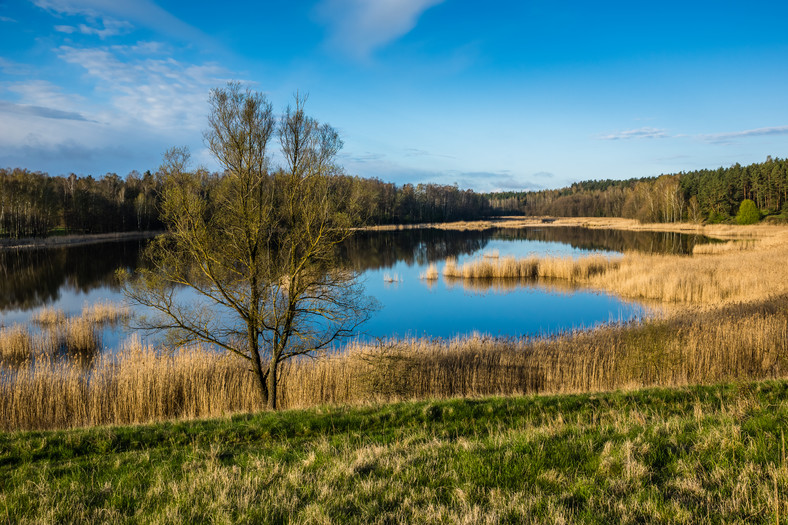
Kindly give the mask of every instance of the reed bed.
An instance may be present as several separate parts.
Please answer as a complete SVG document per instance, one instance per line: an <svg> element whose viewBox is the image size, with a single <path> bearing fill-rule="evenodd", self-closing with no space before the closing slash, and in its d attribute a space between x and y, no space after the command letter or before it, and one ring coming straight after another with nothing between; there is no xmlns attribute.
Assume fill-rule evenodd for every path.
<svg viewBox="0 0 788 525"><path fill-rule="evenodd" d="M566 280L572 282L586 280L590 277L617 267L619 263L619 259L613 259L598 255L593 255L577 259L569 257L563 258L543 258L531 257L525 258L505 257L496 259L482 258L458 266L455 259L448 259L444 267L444 276L448 278L457 278L478 280L497 279L534 280L541 278Z"/></svg>
<svg viewBox="0 0 788 525"><path fill-rule="evenodd" d="M758 241L754 239L747 239L745 240L736 240L720 243L697 244L693 246L692 255L702 255L717 254L749 250L755 247Z"/></svg>
<svg viewBox="0 0 788 525"><path fill-rule="evenodd" d="M687 305L700 305L713 308L723 304L758 301L766 297L788 293L788 265L779 262L788 260L788 231L784 228L778 232L766 227L767 235L758 239L732 241L724 244L695 246L699 257L634 253L628 253L621 257L611 258L597 255L580 258L521 258L505 257L495 260L483 258L460 265L453 259L447 259L443 274L448 279L464 279L477 288L491 286L495 280L509 280L516 283L531 282L543 279L560 280L601 290L629 298Z"/></svg>
<svg viewBox="0 0 788 525"><path fill-rule="evenodd" d="M433 281L438 279L439 273L437 267L434 263L430 263L428 267L425 271L420 273L420 279L422 280Z"/></svg>
<svg viewBox="0 0 788 525"><path fill-rule="evenodd" d="M34 313L31 318L32 322L41 326L52 326L65 322L66 317L62 309L56 309L50 306L45 306Z"/></svg>
<svg viewBox="0 0 788 525"><path fill-rule="evenodd" d="M127 320L130 316L130 310L127 306L116 303L105 301L83 306L81 317L94 324L118 323Z"/></svg>
<svg viewBox="0 0 788 525"><path fill-rule="evenodd" d="M547 338L504 340L479 336L452 340L409 339L374 345L352 343L340 351L314 359L293 360L283 364L278 395L283 409L329 404L362 404L374 401L537 392L544 393L587 392L660 385L669 386L784 377L788 371L788 295L755 304L738 304L711 311L703 310L638 324L614 325ZM60 428L91 425L136 423L177 418L213 417L235 412L261 410L256 384L245 361L195 346L166 355L131 339L117 356L99 356L87 368L71 361L46 360L2 374L0 385L0 424L3 430Z"/></svg>
<svg viewBox="0 0 788 525"><path fill-rule="evenodd" d="M18 324L0 330L0 363L7 367L12 367L18 370L20 367L29 366L34 362L40 363L46 361L59 360L63 358L75 360L76 364L83 366L98 355L102 346L99 330L100 323L89 317L71 317L56 323L33 322L41 326L41 330L33 330L29 327Z"/></svg>
<svg viewBox="0 0 788 525"><path fill-rule="evenodd" d="M0 362L5 363L18 363L26 361L30 358L33 348L33 339L27 328L19 324L15 324L9 327L0 329Z"/></svg>

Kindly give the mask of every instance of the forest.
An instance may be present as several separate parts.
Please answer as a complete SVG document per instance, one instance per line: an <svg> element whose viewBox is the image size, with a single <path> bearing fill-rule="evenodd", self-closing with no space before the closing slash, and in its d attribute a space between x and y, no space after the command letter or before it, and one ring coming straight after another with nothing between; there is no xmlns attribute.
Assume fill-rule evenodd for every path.
<svg viewBox="0 0 788 525"><path fill-rule="evenodd" d="M43 236L60 233L79 234L157 230L163 228L159 215L159 200L161 192L161 174L146 171L143 175L134 170L124 178L112 172L96 179L92 176L79 177L73 173L67 176L52 176L15 167L14 169L0 169L0 237L18 238ZM454 221L480 218L492 214L487 196L468 190L464 191L455 186L432 184L407 184L400 186L378 180L342 175L332 179L338 190L350 190L342 194L351 194L355 205L359 206L366 224L386 224ZM210 179L218 179L220 174L203 171L199 174L210 184Z"/></svg>
<svg viewBox="0 0 788 525"><path fill-rule="evenodd" d="M778 216L784 219L788 216L788 160L768 157L765 162L742 166L738 163L728 168L707 169L640 179L588 181L575 183L566 188L521 192L506 192L487 194L495 214L542 215L570 217L621 217L638 219L642 222L675 222L684 221L716 223L728 221L736 215L742 200L749 199L753 201L763 216Z"/></svg>
<svg viewBox="0 0 788 525"><path fill-rule="evenodd" d="M788 160L768 157L765 162L742 166L738 163L727 168L708 169L636 179L577 182L566 188L519 192L478 193L451 185L430 184L398 185L373 178L343 175L333 178L337 189L349 194L369 225L421 223L480 219L500 215L542 215L572 217L621 217L638 219L642 222L672 222L685 221L715 223L728 221L735 217L743 200L752 199L762 216L788 220ZM0 237L21 238L67 233L81 234L157 230L163 227L159 219L160 174L147 171L143 174L133 171L124 177L111 172L101 177L69 175L53 176L20 168L0 169ZM222 175L202 171L201 176L215 179Z"/></svg>

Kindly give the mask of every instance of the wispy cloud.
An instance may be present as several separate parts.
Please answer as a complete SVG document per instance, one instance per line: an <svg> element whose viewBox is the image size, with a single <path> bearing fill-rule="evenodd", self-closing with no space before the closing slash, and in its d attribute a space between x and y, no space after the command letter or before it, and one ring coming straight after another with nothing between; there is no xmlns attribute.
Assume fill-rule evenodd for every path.
<svg viewBox="0 0 788 525"><path fill-rule="evenodd" d="M0 17L0 22L15 23L17 23L17 20L14 19L9 17L1 16Z"/></svg>
<svg viewBox="0 0 788 525"><path fill-rule="evenodd" d="M519 191L541 189L541 186L523 178L515 175L506 170L499 172L488 172L484 171L468 172L449 172L454 176L455 180L461 188L470 188L482 192L515 191Z"/></svg>
<svg viewBox="0 0 788 525"><path fill-rule="evenodd" d="M219 65L213 64L196 65L180 62L170 57L138 56L132 52L129 57L125 46L90 48L84 49L62 45L58 50L59 56L67 62L81 66L98 84L101 91L109 94L111 101L118 113L113 115L113 119L141 121L155 129L176 128L198 130L204 125L204 116L207 112L206 100L209 90L225 83L229 73Z"/></svg>
<svg viewBox="0 0 788 525"><path fill-rule="evenodd" d="M788 126L780 126L776 127L766 127L735 132L711 134L702 134L698 136L701 140L712 143L729 143L739 139L751 137L781 135L788 135Z"/></svg>
<svg viewBox="0 0 788 525"><path fill-rule="evenodd" d="M64 32L70 31L96 35L103 38L126 32L130 29L131 23L155 30L162 34L192 43L196 41L216 45L212 39L197 29L179 19L149 0L122 1L112 0L33 0L35 5L57 15L86 16L88 24L80 24L76 26L62 25L57 26L59 31ZM99 20L102 27L98 27Z"/></svg>
<svg viewBox="0 0 788 525"><path fill-rule="evenodd" d="M671 136L663 129L648 127L641 128L621 131L599 136L597 138L604 140L617 140L644 139L667 138Z"/></svg>
<svg viewBox="0 0 788 525"><path fill-rule="evenodd" d="M0 71L5 74L12 75L30 75L31 71L33 68L30 66L11 61L4 58L0 56Z"/></svg>
<svg viewBox="0 0 788 525"><path fill-rule="evenodd" d="M410 32L416 25L419 18L424 11L442 2L444 0L323 0L316 9L317 17L329 25L329 43L355 59L367 60L374 51Z"/></svg>
<svg viewBox="0 0 788 525"><path fill-rule="evenodd" d="M0 100L0 114L13 114L52 119L63 120L90 121L79 112L66 111L54 108L40 106L16 104L4 100Z"/></svg>
<svg viewBox="0 0 788 525"><path fill-rule="evenodd" d="M437 153L435 153L425 150L417 148L405 148L403 151L403 155L406 157L429 157L446 158L451 159L455 158L454 156Z"/></svg>
<svg viewBox="0 0 788 525"><path fill-rule="evenodd" d="M134 27L129 22L116 20L108 18L104 18L101 23L104 27L97 27L97 24L90 25L84 24L79 24L78 26L60 25L54 26L55 30L61 32L69 34L78 32L87 35L95 35L102 39L118 35L125 34L131 31Z"/></svg>

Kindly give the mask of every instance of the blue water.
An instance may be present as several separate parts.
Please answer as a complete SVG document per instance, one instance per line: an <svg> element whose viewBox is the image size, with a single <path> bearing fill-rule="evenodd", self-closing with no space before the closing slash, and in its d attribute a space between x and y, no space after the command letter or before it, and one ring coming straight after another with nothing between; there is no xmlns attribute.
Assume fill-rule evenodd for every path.
<svg viewBox="0 0 788 525"><path fill-rule="evenodd" d="M547 228L515 231L455 232L428 230L358 234L342 255L359 273L368 295L377 299L380 307L356 334L356 338L427 337L448 338L476 333L507 337L554 334L610 322L627 321L648 315L649 307L606 294L555 283L521 284L503 281L493 285L445 281L441 274L446 257L456 258L460 264L496 251L499 256L531 256L578 257L592 253L614 256L625 250L678 253L690 253L693 244L704 240L675 234L611 232ZM66 315L78 315L84 306L98 301L125 302L124 297L113 277L116 267L132 268L139 264L139 253L145 243L130 243L111 243L86 247L0 253L0 268L6 277L0 284L0 325L27 324L35 310L47 306L63 309ZM123 326L113 326L102 331L103 345L110 350L116 349L132 330ZM419 279L431 263L437 265L440 275L434 282Z"/></svg>

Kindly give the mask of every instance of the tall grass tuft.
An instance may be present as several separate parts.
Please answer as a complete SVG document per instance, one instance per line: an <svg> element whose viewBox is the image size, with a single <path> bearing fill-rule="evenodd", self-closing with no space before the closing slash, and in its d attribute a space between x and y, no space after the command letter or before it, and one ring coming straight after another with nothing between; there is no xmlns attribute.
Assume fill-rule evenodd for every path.
<svg viewBox="0 0 788 525"><path fill-rule="evenodd" d="M50 306L45 306L36 311L31 317L32 322L44 327L57 325L65 321L66 317L62 309L56 309Z"/></svg>
<svg viewBox="0 0 788 525"><path fill-rule="evenodd" d="M28 330L23 326L19 324L15 324L10 327L0 329L0 362L7 364L19 364L28 361L32 357L33 343L32 338Z"/></svg>
<svg viewBox="0 0 788 525"><path fill-rule="evenodd" d="M127 320L130 316L130 311L128 307L120 304L109 302L99 302L83 307L81 317L95 324L115 323Z"/></svg>
<svg viewBox="0 0 788 525"><path fill-rule="evenodd" d="M420 279L430 281L438 280L439 274L437 267L434 263L430 263L428 267L425 271L420 273Z"/></svg>

